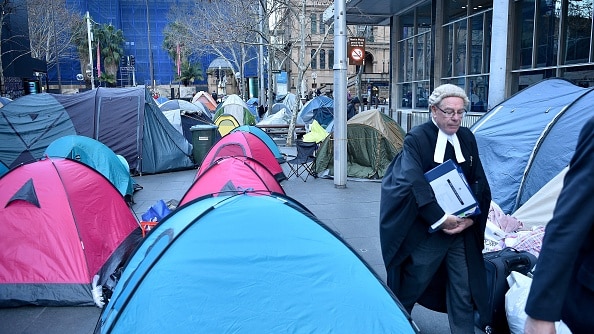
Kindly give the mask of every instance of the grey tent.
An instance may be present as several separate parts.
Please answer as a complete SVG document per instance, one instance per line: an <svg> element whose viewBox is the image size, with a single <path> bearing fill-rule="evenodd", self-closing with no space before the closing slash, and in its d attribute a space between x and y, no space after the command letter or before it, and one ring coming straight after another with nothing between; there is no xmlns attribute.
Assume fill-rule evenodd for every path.
<svg viewBox="0 0 594 334"><path fill-rule="evenodd" d="M476 137L482 162L491 188L493 201L497 203L506 214L511 214L526 202L548 182L567 166L574 152L580 130L586 121L594 115L594 89L579 87L564 79L553 78L541 81L521 91L493 108L474 124L471 128Z"/></svg>
<svg viewBox="0 0 594 334"><path fill-rule="evenodd" d="M52 141L67 135L80 135L92 138L106 145L115 153L124 157L133 171L140 173L156 173L193 167L192 156L192 145L178 132L172 126L151 97L149 92L144 86L128 88L100 88L73 95L45 93L23 96L0 109L0 161L9 168L42 158L43 153Z"/></svg>

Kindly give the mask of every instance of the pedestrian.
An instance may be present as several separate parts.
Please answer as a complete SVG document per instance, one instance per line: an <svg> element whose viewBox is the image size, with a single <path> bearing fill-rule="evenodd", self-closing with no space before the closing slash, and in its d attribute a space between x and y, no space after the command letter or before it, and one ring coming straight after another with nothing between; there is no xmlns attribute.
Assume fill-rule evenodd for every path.
<svg viewBox="0 0 594 334"><path fill-rule="evenodd" d="M594 329L594 196L594 118L591 118L583 127L578 138L576 149L571 161L551 219L546 226L542 245L533 275L533 279L525 308L528 317L525 324L525 334L537 334L555 333L555 322L561 320L567 325L573 334L591 333Z"/></svg>
<svg viewBox="0 0 594 334"><path fill-rule="evenodd" d="M355 97L351 99L347 106L347 120L351 118L356 114L358 113L358 110L360 106L360 101L358 97L356 95Z"/></svg>
<svg viewBox="0 0 594 334"><path fill-rule="evenodd" d="M490 313L488 308L486 276L482 251L484 244L484 234L491 198L491 193L480 159L475 137L469 129L460 125L470 100L462 88L451 84L444 84L435 89L429 99L431 120L413 128L406 134L401 152L393 159L382 181L380 205L380 238L382 254L386 268L388 285L410 314L416 302L434 310L448 313L449 324L452 333L474 333L475 309L480 313L482 326L490 322ZM423 174L449 159L457 162L470 185L481 211L478 215L463 217L446 214L438 204L430 185ZM432 233L429 226L441 223L440 229Z"/></svg>

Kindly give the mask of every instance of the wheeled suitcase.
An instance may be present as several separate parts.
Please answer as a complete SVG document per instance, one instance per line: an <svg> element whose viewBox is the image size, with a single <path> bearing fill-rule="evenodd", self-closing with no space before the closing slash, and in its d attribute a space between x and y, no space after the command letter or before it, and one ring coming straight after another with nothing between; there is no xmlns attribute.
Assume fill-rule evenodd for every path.
<svg viewBox="0 0 594 334"><path fill-rule="evenodd" d="M526 251L519 251L513 248L508 247L499 251L489 252L483 254L485 265L487 280L489 306L492 313L492 321L489 327L486 331L494 334L511 333L507 322L505 306L505 294L509 289L507 278L513 270L526 275L532 270L537 260L536 256Z"/></svg>

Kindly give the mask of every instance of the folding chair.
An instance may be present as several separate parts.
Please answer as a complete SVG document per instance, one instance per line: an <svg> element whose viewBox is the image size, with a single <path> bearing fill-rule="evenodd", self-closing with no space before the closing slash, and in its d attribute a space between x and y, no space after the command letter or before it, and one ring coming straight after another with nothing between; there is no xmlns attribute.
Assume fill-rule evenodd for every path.
<svg viewBox="0 0 594 334"><path fill-rule="evenodd" d="M318 144L314 142L310 142L296 141L297 154L294 158L287 161L288 165L291 170L288 175L287 179L289 179L293 176L300 177L305 183L310 175L317 179L317 174L315 171L315 166L316 152L318 148Z"/></svg>

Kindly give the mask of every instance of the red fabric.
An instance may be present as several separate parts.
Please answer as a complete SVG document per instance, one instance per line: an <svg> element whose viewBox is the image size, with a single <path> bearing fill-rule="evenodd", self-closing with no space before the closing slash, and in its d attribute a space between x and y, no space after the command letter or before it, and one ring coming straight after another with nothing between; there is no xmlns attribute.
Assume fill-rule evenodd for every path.
<svg viewBox="0 0 594 334"><path fill-rule="evenodd" d="M238 193L245 191L258 194L269 194L273 192L283 194L285 194L284 190L269 171L260 163L253 159L244 156L240 157L228 157L220 159L214 164L205 170L192 185L180 201L180 206L192 200L206 195L213 194L218 195L219 193L229 195L234 193L228 187L236 188Z"/></svg>
<svg viewBox="0 0 594 334"><path fill-rule="evenodd" d="M118 190L98 172L80 163L64 159L48 159L20 166L0 178L0 221L2 233L0 233L0 283L89 283L115 249L139 225ZM40 204L40 209L24 200L9 201L29 179L33 180L34 189Z"/></svg>
<svg viewBox="0 0 594 334"><path fill-rule="evenodd" d="M101 75L100 57L100 44L98 40L97 45L97 76L100 77Z"/></svg>
<svg viewBox="0 0 594 334"><path fill-rule="evenodd" d="M227 156L245 156L253 159L264 165L269 172L274 176L282 174L283 170L270 149L258 136L248 132L240 131L236 131L228 134L223 137L211 148L204 159L195 179L197 179L203 172L219 158Z"/></svg>

